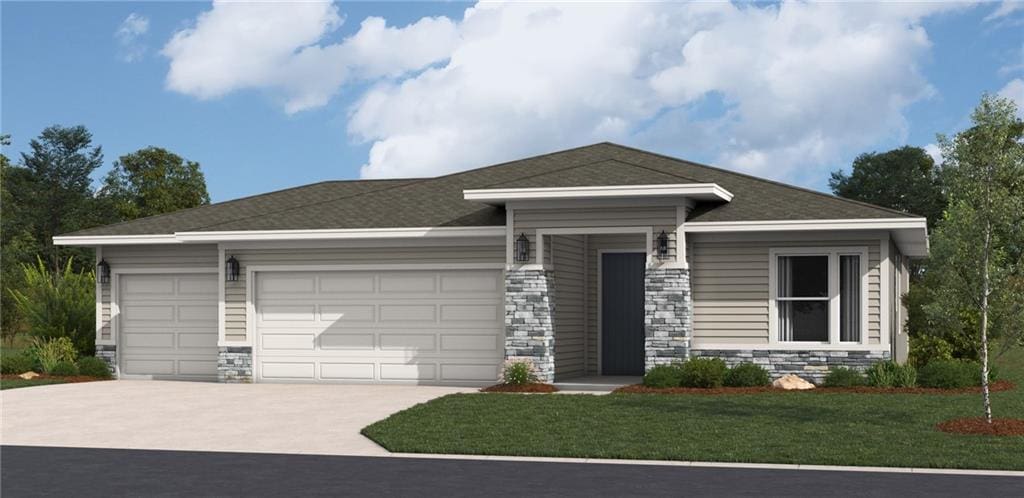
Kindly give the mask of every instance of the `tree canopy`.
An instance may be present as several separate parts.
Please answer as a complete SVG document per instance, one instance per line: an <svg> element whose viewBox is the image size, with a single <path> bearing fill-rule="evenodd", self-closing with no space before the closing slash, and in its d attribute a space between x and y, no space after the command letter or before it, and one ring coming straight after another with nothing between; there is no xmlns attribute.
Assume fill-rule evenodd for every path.
<svg viewBox="0 0 1024 498"><path fill-rule="evenodd" d="M881 153L875 152L860 154L853 162L849 176L841 170L832 172L829 185L833 193L841 197L862 201L926 217L930 228L942 217L945 201L941 186L939 171L932 158L920 147L906 146Z"/></svg>
<svg viewBox="0 0 1024 498"><path fill-rule="evenodd" d="M111 202L122 221L199 206L210 202L203 174L197 162L189 161L165 149L151 146L120 157L106 177L99 193L100 197Z"/></svg>

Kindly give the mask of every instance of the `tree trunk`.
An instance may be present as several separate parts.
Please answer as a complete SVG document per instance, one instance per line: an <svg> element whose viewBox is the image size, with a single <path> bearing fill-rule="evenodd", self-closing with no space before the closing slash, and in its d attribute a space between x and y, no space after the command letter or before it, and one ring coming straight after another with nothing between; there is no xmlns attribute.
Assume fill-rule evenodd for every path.
<svg viewBox="0 0 1024 498"><path fill-rule="evenodd" d="M990 223L986 223L985 240L985 245L982 257L983 272L982 279L981 312L981 333L982 387L984 410L987 423L992 424L992 417L991 400L989 386L989 357L987 332L988 324L988 301L990 281L989 268L989 255L991 239L991 227Z"/></svg>

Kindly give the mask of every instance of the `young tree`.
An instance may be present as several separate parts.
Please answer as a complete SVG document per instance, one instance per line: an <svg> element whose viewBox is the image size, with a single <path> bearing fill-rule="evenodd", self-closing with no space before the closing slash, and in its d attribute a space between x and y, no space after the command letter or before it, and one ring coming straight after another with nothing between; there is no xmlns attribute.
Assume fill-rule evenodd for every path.
<svg viewBox="0 0 1024 498"><path fill-rule="evenodd" d="M121 156L107 176L99 193L101 198L111 203L122 221L199 206L210 202L203 174L198 163L186 160L164 148L149 147Z"/></svg>
<svg viewBox="0 0 1024 498"><path fill-rule="evenodd" d="M56 125L45 129L38 138L30 142L31 153L22 155L22 165L27 171L28 180L20 189L22 200L16 201L29 217L33 239L40 245L48 267L57 272L63 266L62 259L73 254L80 254L79 264L91 266L91 257L81 250L59 249L52 244L52 236L96 225L103 221L94 200L90 176L103 162L102 148L92 146L92 134L83 126L64 127Z"/></svg>
<svg viewBox="0 0 1024 498"><path fill-rule="evenodd" d="M989 389L990 343L993 338L1002 338L1006 344L1019 340L1024 321L1024 190L1024 124L1016 116L1016 106L1008 99L985 95L972 115L973 127L951 138L939 136L944 158L943 174L947 187L949 206L934 235L930 271L938 284L932 290L933 302L925 306L926 312L935 320L966 331L974 331L982 366L981 376L985 419L991 424L992 410Z"/></svg>
<svg viewBox="0 0 1024 498"><path fill-rule="evenodd" d="M882 206L926 217L930 229L941 218L946 202L939 179L939 171L931 157L920 147L906 146L881 153L864 153L855 158L849 176L840 170L832 172L829 185L835 195Z"/></svg>

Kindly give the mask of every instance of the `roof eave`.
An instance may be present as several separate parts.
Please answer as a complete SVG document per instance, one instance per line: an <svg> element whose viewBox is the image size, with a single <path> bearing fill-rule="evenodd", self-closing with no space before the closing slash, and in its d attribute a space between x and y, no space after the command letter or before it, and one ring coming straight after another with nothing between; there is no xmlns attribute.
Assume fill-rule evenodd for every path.
<svg viewBox="0 0 1024 498"><path fill-rule="evenodd" d="M469 189L463 190L464 200L500 206L513 201L614 199L621 198L661 198L676 197L704 201L731 201L733 194L715 183L692 183L686 184L623 185L541 188L513 188Z"/></svg>

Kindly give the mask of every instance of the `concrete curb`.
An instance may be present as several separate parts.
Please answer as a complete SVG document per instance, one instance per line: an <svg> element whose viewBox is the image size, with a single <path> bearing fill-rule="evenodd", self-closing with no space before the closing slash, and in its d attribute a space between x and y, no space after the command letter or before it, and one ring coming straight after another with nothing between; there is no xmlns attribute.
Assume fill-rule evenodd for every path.
<svg viewBox="0 0 1024 498"><path fill-rule="evenodd" d="M597 464L657 466L703 468L727 468L773 470L808 470L813 471L932 474L989 476L1024 477L1024 471L957 469L897 467L843 466L796 464L747 463L735 462L702 462L654 460L546 457L501 456L491 455L428 454L410 453L392 453L381 458L439 459L454 460L472 460L557 463Z"/></svg>

